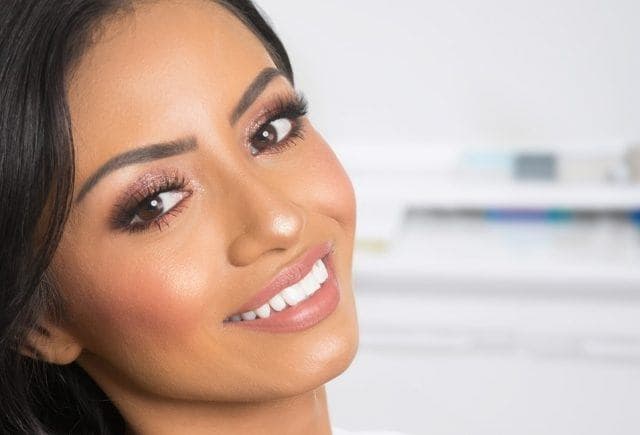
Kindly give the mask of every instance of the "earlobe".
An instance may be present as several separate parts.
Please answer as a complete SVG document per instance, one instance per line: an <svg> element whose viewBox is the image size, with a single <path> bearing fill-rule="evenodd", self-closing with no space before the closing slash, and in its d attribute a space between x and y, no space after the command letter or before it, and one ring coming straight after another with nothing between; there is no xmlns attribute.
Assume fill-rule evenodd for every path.
<svg viewBox="0 0 640 435"><path fill-rule="evenodd" d="M54 364L63 365L69 364L75 361L80 355L82 348L78 341L65 329L59 326L45 322L41 322L32 328L28 335L25 343L23 343L19 350L22 355Z"/></svg>

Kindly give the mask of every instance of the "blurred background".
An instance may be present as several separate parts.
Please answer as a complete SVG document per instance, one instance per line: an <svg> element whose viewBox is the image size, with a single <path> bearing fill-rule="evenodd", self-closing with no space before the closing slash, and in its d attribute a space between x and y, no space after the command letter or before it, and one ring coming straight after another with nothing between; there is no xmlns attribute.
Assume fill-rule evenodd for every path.
<svg viewBox="0 0 640 435"><path fill-rule="evenodd" d="M358 203L357 243L354 258L354 282L361 328L360 351L351 367L327 386L332 423L348 429L393 429L417 434L630 434L640 434L640 79L640 3L636 0L326 0L320 1L258 0L290 52L299 87L310 100L310 117L337 153L355 185Z"/></svg>

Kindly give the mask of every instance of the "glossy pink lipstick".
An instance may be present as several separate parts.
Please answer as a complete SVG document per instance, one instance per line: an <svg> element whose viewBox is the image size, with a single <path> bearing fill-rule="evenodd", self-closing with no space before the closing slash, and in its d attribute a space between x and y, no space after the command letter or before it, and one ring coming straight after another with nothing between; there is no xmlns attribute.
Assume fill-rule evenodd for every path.
<svg viewBox="0 0 640 435"><path fill-rule="evenodd" d="M310 328L330 315L336 308L340 299L340 288L335 272L333 257L334 246L332 242L328 241L310 249L295 263L282 269L269 283L245 304L236 311L235 316L245 312L252 311L263 305L286 288L295 284L311 272L312 267L318 260L322 260L326 269L326 279L316 291L305 299L292 306L287 305L283 310L277 311L272 308L269 317L238 321L230 321L231 315L224 322L225 327L239 327L271 332L293 332Z"/></svg>

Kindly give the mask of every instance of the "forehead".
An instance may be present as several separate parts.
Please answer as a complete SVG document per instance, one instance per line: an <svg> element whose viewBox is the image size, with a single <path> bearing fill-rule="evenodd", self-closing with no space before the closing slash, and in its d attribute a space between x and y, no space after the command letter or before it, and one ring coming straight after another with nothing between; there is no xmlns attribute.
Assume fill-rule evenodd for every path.
<svg viewBox="0 0 640 435"><path fill-rule="evenodd" d="M154 1L137 7L134 12L112 17L103 23L97 41L86 51L69 77L68 97L74 140L77 152L77 178L81 179L97 166L115 155L140 145L168 140L187 134L205 134L217 120L226 119L240 95L262 68L274 65L268 53L258 38L230 12L211 0Z"/></svg>

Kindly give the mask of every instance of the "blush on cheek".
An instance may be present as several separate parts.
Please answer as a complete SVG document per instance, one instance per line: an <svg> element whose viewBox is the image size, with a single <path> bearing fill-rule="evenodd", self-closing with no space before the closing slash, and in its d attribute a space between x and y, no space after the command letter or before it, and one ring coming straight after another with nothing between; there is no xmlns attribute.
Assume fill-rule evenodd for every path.
<svg viewBox="0 0 640 435"><path fill-rule="evenodd" d="M183 337L196 328L201 317L204 296L202 287L195 285L193 276L187 277L190 269L177 266L171 269L180 271L177 275L152 269L123 270L100 282L89 303L93 304L93 314L96 321L111 328L121 334L129 336L141 335L148 336L158 335L166 339L170 336L179 336Z"/></svg>
<svg viewBox="0 0 640 435"><path fill-rule="evenodd" d="M304 184L311 187L311 193L316 204L322 207L323 214L330 216L337 220L343 227L351 229L355 227L356 211L356 202L354 189L351 181L339 160L327 144L325 152L318 156L317 166L314 171L310 173L308 181L310 182Z"/></svg>

